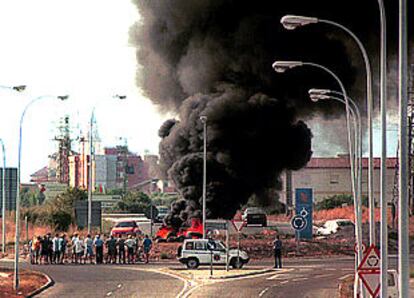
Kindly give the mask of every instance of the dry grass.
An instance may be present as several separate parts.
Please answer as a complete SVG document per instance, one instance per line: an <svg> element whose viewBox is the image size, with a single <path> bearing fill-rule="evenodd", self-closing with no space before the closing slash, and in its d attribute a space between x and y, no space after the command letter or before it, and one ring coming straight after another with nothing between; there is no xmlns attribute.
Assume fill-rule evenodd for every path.
<svg viewBox="0 0 414 298"><path fill-rule="evenodd" d="M3 273L8 274L8 277L0 277L0 298L5 298L24 297L35 290L47 283L47 280L44 275L39 273L26 270L22 270L20 274L20 285L18 293L13 288L13 280L12 276L13 274L11 269L0 268L0 272Z"/></svg>

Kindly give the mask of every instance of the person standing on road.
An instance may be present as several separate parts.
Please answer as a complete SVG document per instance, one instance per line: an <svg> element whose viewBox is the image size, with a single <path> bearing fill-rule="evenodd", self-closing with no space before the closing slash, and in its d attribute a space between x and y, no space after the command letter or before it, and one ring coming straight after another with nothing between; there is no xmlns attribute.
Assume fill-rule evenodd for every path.
<svg viewBox="0 0 414 298"><path fill-rule="evenodd" d="M134 262L134 251L135 241L136 240L132 239L132 235L128 235L128 239L125 242L126 247L127 245L128 255L128 264L130 264Z"/></svg>
<svg viewBox="0 0 414 298"><path fill-rule="evenodd" d="M94 255L93 252L93 241L90 234L88 234L86 239L85 240L85 248L86 246L85 253L85 263L87 258L88 260L88 257L91 265L93 262L92 260Z"/></svg>
<svg viewBox="0 0 414 298"><path fill-rule="evenodd" d="M75 246L75 263L77 264L79 260L80 265L82 262L82 257L84 254L84 242L81 236L79 237L77 237L74 244Z"/></svg>
<svg viewBox="0 0 414 298"><path fill-rule="evenodd" d="M122 234L120 236L117 243L118 249L119 263L120 265L122 261L123 264L126 264L125 245L125 241Z"/></svg>
<svg viewBox="0 0 414 298"><path fill-rule="evenodd" d="M282 251L282 242L279 237L279 235L277 235L275 240L273 243L274 249L274 253L275 263L274 268L282 268L282 263L281 259Z"/></svg>
<svg viewBox="0 0 414 298"><path fill-rule="evenodd" d="M59 263L60 257L60 250L61 252L60 243L61 245L59 234L57 233L56 232L55 236L52 241L53 258L53 262L51 262L55 264Z"/></svg>
<svg viewBox="0 0 414 298"><path fill-rule="evenodd" d="M67 241L66 236L67 235L63 234L60 239L61 240L60 251L60 258L59 263L62 264L64 263L67 253Z"/></svg>
<svg viewBox="0 0 414 298"><path fill-rule="evenodd" d="M34 264L39 264L40 251L41 247L41 237L39 236L35 237L34 238L32 244L33 248L32 248L34 256Z"/></svg>
<svg viewBox="0 0 414 298"><path fill-rule="evenodd" d="M145 235L145 237L143 241L143 246L145 261L146 264L149 263L149 258L150 252L152 248L152 240L147 236L149 235Z"/></svg>
<svg viewBox="0 0 414 298"><path fill-rule="evenodd" d="M104 243L102 239L100 239L100 234L96 235L95 239L93 243L93 244L95 247L96 260L96 264L102 264L103 262L103 249Z"/></svg>
<svg viewBox="0 0 414 298"><path fill-rule="evenodd" d="M108 259L107 263L111 264L112 263L116 263L116 240L112 234L109 239L106 241L106 245L108 250Z"/></svg>

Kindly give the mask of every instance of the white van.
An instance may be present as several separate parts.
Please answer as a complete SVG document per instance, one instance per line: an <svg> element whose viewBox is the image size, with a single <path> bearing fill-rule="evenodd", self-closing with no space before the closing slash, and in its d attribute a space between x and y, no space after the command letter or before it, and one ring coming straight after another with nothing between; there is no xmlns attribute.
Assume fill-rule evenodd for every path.
<svg viewBox="0 0 414 298"><path fill-rule="evenodd" d="M222 242L217 240L212 240L215 244L215 248L211 251L207 248L208 239L186 239L183 244L183 246L180 246L178 253L178 260L182 263L186 265L190 269L196 269L200 265L205 265L210 264L211 260L213 261L213 265L225 265L227 258L227 251L226 247ZM229 257L229 265L236 269L242 268L244 264L248 263L249 257L245 251L234 249L230 249L228 253Z"/></svg>

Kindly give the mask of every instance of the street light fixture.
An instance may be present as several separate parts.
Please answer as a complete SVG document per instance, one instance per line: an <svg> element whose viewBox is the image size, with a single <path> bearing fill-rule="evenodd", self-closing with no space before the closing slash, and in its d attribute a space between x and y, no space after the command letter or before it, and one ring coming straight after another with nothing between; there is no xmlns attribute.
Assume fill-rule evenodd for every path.
<svg viewBox="0 0 414 298"><path fill-rule="evenodd" d="M24 117L29 107L36 102L46 98L54 98L58 99L62 101L68 99L68 95L62 96L56 96L46 95L44 96L40 96L33 99L26 105L21 115L19 129L18 157L17 176L16 202L15 225L15 249L14 272L14 289L18 290L19 286L19 252L20 230L20 180L21 158L22 139L23 135L22 132Z"/></svg>
<svg viewBox="0 0 414 298"><path fill-rule="evenodd" d="M362 124L360 111L355 101L348 97L348 100L351 105L350 110L354 120L354 129L355 151L357 154L355 155L356 163L355 175L357 180L357 199L358 197L356 212L355 217L357 218L356 222L362 223L362 157ZM346 104L346 101L342 98L343 94L339 92L326 89L310 89L309 92L310 97L313 102L317 102L321 100L334 100ZM360 235L362 235L362 229L360 229ZM329 94L339 95L335 96Z"/></svg>
<svg viewBox="0 0 414 298"><path fill-rule="evenodd" d="M102 100L99 101L93 106L90 119L89 145L89 155L88 182L88 207L87 226L88 234L92 233L91 232L92 224L92 175L93 171L92 170L95 151L94 153L93 138L93 124L95 120L95 112L96 108L100 102L104 101ZM125 95L121 95L117 94L112 96L113 99L117 99L122 100L126 99L128 97Z"/></svg>
<svg viewBox="0 0 414 298"><path fill-rule="evenodd" d="M350 122L350 107L346 90L342 82L336 74L326 67L322 65L316 63L299 61L275 61L272 66L276 72L280 72L282 73L290 69L301 66L308 66L316 68L322 70L332 76L338 84L344 97L346 108L346 118L347 132L349 155L351 171L351 184L353 196L354 197L355 215L358 211L357 208L357 194L355 170L354 158L355 154L352 146L352 142ZM362 261L362 239L361 222L357 222L358 219L356 217L355 233L355 237L357 241L358 251L357 256L358 264Z"/></svg>
<svg viewBox="0 0 414 298"><path fill-rule="evenodd" d="M315 18L311 17L290 15L287 15L281 18L281 22L284 27L289 30L293 30L299 27L317 23L322 23L330 25L345 31L355 42L360 50L364 61L366 74L367 117L368 135L368 191L369 213L369 226L370 244L375 244L375 206L373 186L373 173L374 169L373 158L373 133L372 124L373 102L373 98L372 69L369 57L363 44L357 36L348 28L336 22L328 20Z"/></svg>
<svg viewBox="0 0 414 298"><path fill-rule="evenodd" d="M206 179L207 171L206 167L207 151L207 116L202 115L201 117L200 115L200 121L202 122L203 126L203 181L202 202L202 221L203 235L203 239L207 238L206 237L206 185Z"/></svg>

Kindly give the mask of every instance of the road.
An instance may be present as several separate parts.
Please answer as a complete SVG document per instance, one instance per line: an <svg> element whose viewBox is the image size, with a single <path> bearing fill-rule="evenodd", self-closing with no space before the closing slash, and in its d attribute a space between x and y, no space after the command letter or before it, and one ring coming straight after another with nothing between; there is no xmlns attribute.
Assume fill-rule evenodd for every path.
<svg viewBox="0 0 414 298"><path fill-rule="evenodd" d="M213 283L195 288L189 293L188 297L235 297L235 291L237 291L237 297L272 297L295 298L299 297L316 298L327 298L336 297L340 277L353 272L353 259L349 258L334 260L335 259L310 260L299 260L289 261L285 267L286 270L249 278L241 278L229 281Z"/></svg>
<svg viewBox="0 0 414 298"><path fill-rule="evenodd" d="M35 297L59 298L66 297L74 297L79 298L86 297L90 298L103 297L177 297L184 287L184 281L175 277L151 271L160 266L146 265L71 265L38 265L32 266L22 262L22 267L42 272L48 275L54 280L55 284L51 287ZM2 266L12 266L11 262L1 263Z"/></svg>

